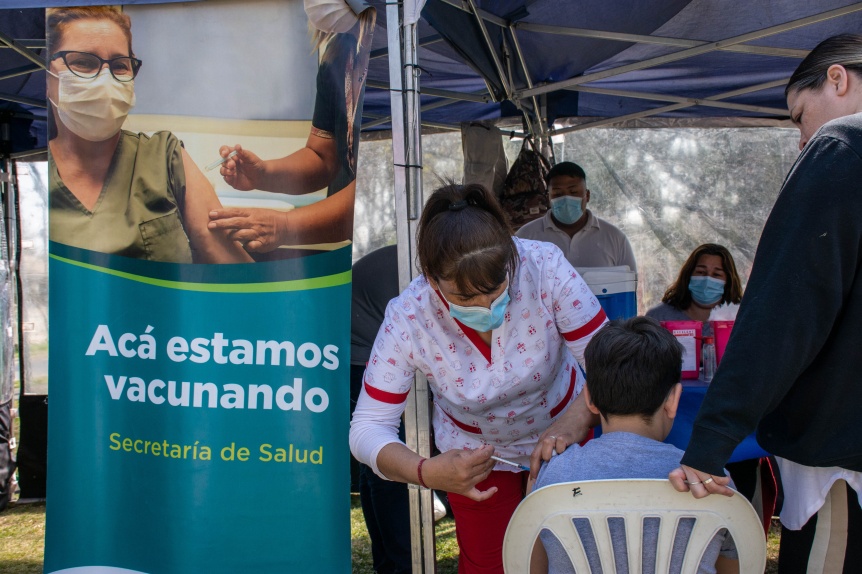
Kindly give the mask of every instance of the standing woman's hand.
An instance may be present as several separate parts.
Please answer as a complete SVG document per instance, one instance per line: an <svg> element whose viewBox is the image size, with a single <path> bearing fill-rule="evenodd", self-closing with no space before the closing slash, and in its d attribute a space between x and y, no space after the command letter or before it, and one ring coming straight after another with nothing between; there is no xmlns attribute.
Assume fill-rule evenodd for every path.
<svg viewBox="0 0 862 574"><path fill-rule="evenodd" d="M670 472L668 477L673 487L680 492L684 492L689 491L696 498L703 498L712 494L721 494L727 496L733 496L733 491L728 486L731 478L727 476L714 476L681 464L680 467Z"/></svg>
<svg viewBox="0 0 862 574"><path fill-rule="evenodd" d="M235 189L242 191L246 191L258 189L263 189L263 183L265 172L265 162L255 154L237 145L230 147L225 145L219 148L220 157L227 158L230 153L236 151L236 155L221 165L220 172L225 182Z"/></svg>

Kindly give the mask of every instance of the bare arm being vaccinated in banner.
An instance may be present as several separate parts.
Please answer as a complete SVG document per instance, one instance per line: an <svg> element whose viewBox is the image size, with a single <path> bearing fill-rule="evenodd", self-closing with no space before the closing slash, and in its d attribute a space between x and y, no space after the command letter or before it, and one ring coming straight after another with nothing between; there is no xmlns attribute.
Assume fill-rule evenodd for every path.
<svg viewBox="0 0 862 574"><path fill-rule="evenodd" d="M51 111L50 166L50 215L52 240L79 248L134 258L179 263L214 263L251 262L250 257L223 231L207 229L209 211L222 207L214 191L175 135L165 130L148 135L120 129L135 101L134 79L142 64L132 53L130 17L108 7L79 7L48 11L49 58L47 88Z"/></svg>

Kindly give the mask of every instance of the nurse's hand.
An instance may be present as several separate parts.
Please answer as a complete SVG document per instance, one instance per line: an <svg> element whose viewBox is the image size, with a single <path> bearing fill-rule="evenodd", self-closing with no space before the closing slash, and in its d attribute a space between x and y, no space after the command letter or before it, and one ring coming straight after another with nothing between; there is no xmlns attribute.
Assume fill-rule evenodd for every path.
<svg viewBox="0 0 862 574"><path fill-rule="evenodd" d="M490 458L494 453L494 447L486 445L474 450L462 450L454 449L428 459L422 466L422 475L423 481L429 488L457 493L476 501L483 501L494 495L498 491L496 486L483 491L476 488L476 484L488 478L496 463Z"/></svg>
<svg viewBox="0 0 862 574"><path fill-rule="evenodd" d="M230 239L241 243L248 252L266 252L271 251L283 244L283 237L287 229L286 212L260 208L224 208L209 212L209 218L208 229L213 230L225 230Z"/></svg>
<svg viewBox="0 0 862 574"><path fill-rule="evenodd" d="M236 155L221 165L220 172L225 182L235 189L242 191L248 191L262 188L265 171L265 162L252 152L245 150L239 145L231 147L225 145L220 147L219 151L220 157L227 158L231 152L236 151Z"/></svg>
<svg viewBox="0 0 862 574"><path fill-rule="evenodd" d="M549 461L555 453L560 454L570 445L583 441L588 434L590 429L598 424L598 416L594 414L588 409L583 392L567 409L541 436L530 457L530 471L529 480L535 480L543 461Z"/></svg>

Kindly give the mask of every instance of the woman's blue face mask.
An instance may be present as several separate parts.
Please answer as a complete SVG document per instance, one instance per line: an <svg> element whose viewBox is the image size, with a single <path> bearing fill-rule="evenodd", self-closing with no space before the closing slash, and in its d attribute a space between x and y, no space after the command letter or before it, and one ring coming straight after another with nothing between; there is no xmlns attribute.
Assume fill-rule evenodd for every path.
<svg viewBox="0 0 862 574"><path fill-rule="evenodd" d="M695 302L701 305L711 305L720 301L724 293L725 281L713 277L705 276L691 276L688 287Z"/></svg>
<svg viewBox="0 0 862 574"><path fill-rule="evenodd" d="M449 308L450 315L466 326L471 328L478 332L488 332L501 326L504 319L505 310L510 300L507 289L492 303L490 309L479 306L472 306L466 307L460 306L450 303Z"/></svg>
<svg viewBox="0 0 862 574"><path fill-rule="evenodd" d="M460 306L452 303L446 300L449 305L449 312L451 317L458 320L464 325L478 332L486 332L500 327L503 322L506 308L510 300L508 289L508 275L506 288L491 304L489 309L481 306Z"/></svg>

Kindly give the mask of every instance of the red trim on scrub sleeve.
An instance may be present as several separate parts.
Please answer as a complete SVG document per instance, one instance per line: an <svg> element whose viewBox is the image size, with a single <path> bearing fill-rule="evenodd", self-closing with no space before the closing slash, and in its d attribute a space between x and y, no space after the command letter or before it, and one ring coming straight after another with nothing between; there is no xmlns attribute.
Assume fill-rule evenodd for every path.
<svg viewBox="0 0 862 574"><path fill-rule="evenodd" d="M581 327L566 333L562 333L563 337L568 341L571 342L582 338L596 330L607 318L604 310L599 309L599 312L587 323Z"/></svg>
<svg viewBox="0 0 862 574"><path fill-rule="evenodd" d="M409 391L405 393L393 393L381 390L364 383L364 386L367 394L372 398L381 402L392 404L399 404L406 401Z"/></svg>

